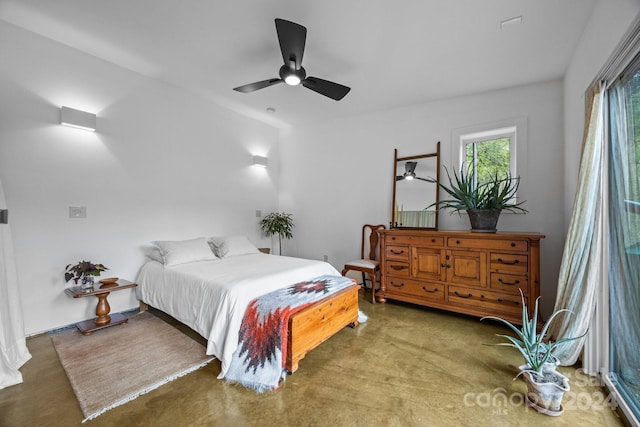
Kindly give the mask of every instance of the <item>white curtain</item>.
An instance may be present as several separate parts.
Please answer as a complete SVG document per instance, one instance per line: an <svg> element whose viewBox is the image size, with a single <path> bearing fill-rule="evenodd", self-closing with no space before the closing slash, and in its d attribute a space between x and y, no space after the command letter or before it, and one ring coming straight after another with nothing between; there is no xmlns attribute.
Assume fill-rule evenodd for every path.
<svg viewBox="0 0 640 427"><path fill-rule="evenodd" d="M554 310L569 309L573 313L558 316L550 329L551 340L555 341L565 338L582 336L587 332L594 312L596 290L598 286L602 286L600 271L601 267L603 206L602 191L604 181L605 135L605 102L604 83L601 83L594 94L585 134L577 191L570 225L565 244L559 277L557 295ZM562 365L573 365L577 360L581 352L585 337L566 342L558 346L555 353Z"/></svg>
<svg viewBox="0 0 640 427"><path fill-rule="evenodd" d="M22 375L18 369L32 357L26 346L21 305L11 236L9 224L0 224L0 350L0 389L17 384L22 383ZM0 209L7 209L1 181L0 182Z"/></svg>

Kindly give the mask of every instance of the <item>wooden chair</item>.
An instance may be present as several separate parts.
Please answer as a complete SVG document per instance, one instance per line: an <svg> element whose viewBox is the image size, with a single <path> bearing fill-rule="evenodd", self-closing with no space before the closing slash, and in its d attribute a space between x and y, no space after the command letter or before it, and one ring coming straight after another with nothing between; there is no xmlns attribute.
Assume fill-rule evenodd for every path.
<svg viewBox="0 0 640 427"><path fill-rule="evenodd" d="M366 288L366 275L368 275L371 283L372 295L372 303L375 303L376 277L380 267L378 253L379 243L379 237L378 230L385 229L385 225L380 224L378 225L365 224L362 230L361 253L361 259L352 261L346 263L342 272L343 277L350 270L362 272L363 281L362 285Z"/></svg>

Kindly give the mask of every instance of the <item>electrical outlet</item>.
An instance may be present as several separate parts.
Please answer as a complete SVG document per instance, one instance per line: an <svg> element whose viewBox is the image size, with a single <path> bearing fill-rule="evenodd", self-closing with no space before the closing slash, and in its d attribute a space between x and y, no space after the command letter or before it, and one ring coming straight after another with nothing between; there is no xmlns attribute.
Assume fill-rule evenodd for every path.
<svg viewBox="0 0 640 427"><path fill-rule="evenodd" d="M86 218L86 207L84 206L70 206L69 209L69 218L75 219Z"/></svg>
<svg viewBox="0 0 640 427"><path fill-rule="evenodd" d="M328 255L323 255L323 260L324 262L328 262L329 258Z"/></svg>

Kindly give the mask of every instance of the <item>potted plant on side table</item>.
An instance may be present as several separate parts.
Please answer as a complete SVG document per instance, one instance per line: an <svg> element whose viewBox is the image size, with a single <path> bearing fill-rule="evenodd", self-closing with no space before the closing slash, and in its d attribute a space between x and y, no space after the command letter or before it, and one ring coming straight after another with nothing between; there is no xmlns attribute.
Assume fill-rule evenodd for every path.
<svg viewBox="0 0 640 427"><path fill-rule="evenodd" d="M283 212L284 213L271 213L264 217L260 222L260 226L264 234L268 237L274 235L278 235L279 243L279 255L281 255L281 244L282 238L291 239L293 236L292 232L294 227L292 216L292 214L288 214Z"/></svg>
<svg viewBox="0 0 640 427"><path fill-rule="evenodd" d="M93 287L95 277L100 275L102 271L108 270L109 269L102 264L96 264L89 261L81 261L74 265L70 264L66 266L65 273L65 283L73 279L77 285L79 280L82 286L89 288Z"/></svg>
<svg viewBox="0 0 640 427"><path fill-rule="evenodd" d="M498 220L502 210L507 210L513 212L529 212L521 206L525 201L516 202L515 196L519 187L519 177L512 177L508 174L502 177L496 173L488 180L477 184L473 169L466 172L462 168L459 173L455 171L452 179L449 171L445 168L449 184L447 185L430 178L429 182L434 182L448 194L449 198L434 203L427 208L435 206L439 209L449 208L459 212L466 211L469 216L472 232L496 233Z"/></svg>
<svg viewBox="0 0 640 427"><path fill-rule="evenodd" d="M501 334L496 335L509 341L492 345L512 347L520 351L526 363L518 367L520 371L514 379L522 375L527 385L528 390L526 400L529 406L546 415L557 416L562 414L563 410L561 403L565 392L569 391L568 378L556 370L559 361L553 354L553 350L562 343L583 337L586 333L578 337L564 338L555 342L550 342L544 340L553 319L563 312L572 313L567 309L556 310L546 322L539 333L537 332L538 320L538 297L535 302L533 317L529 319L527 306L521 291L522 309L522 327L518 328L511 323L497 316L485 316L480 320L491 319L496 320L506 325L515 333L517 337Z"/></svg>

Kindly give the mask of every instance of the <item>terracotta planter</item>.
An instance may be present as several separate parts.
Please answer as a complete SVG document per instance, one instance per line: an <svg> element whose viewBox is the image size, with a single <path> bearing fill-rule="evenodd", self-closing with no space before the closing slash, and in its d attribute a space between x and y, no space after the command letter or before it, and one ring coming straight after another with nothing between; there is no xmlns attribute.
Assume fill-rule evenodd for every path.
<svg viewBox="0 0 640 427"><path fill-rule="evenodd" d="M471 232L495 233L497 230L497 224L501 211L498 209L471 209L467 211L471 225Z"/></svg>
<svg viewBox="0 0 640 427"><path fill-rule="evenodd" d="M544 368L541 375L527 371L530 365L524 365L519 367L527 386L528 391L526 396L526 400L529 406L544 414L552 416L558 416L562 414L564 409L561 404L565 392L569 391L568 378L555 370L555 365L549 369Z"/></svg>

